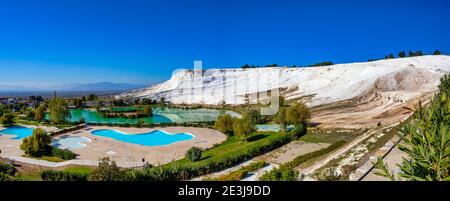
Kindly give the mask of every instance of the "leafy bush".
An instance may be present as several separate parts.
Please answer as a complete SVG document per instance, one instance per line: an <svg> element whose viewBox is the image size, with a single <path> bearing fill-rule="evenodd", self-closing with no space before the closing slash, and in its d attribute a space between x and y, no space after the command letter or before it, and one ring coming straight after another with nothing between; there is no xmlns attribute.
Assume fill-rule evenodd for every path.
<svg viewBox="0 0 450 201"><path fill-rule="evenodd" d="M17 171L17 169L13 166L15 165L10 164L0 163L0 173L7 174L7 175L14 176Z"/></svg>
<svg viewBox="0 0 450 201"><path fill-rule="evenodd" d="M260 180L265 181L296 181L298 177L299 173L295 170L291 168L289 168L285 166L280 166L280 167L264 174L260 179Z"/></svg>
<svg viewBox="0 0 450 201"><path fill-rule="evenodd" d="M60 171L50 170L45 170L40 173L42 180L47 181L87 181L89 175L80 173L74 172Z"/></svg>
<svg viewBox="0 0 450 201"><path fill-rule="evenodd" d="M266 162L262 161L256 161L258 162L254 162L246 166L244 166L237 170L233 171L230 173L226 175L221 176L217 178L214 178L208 180L225 181L238 181L246 177L248 174L249 173L257 170L260 169L266 165Z"/></svg>
<svg viewBox="0 0 450 201"><path fill-rule="evenodd" d="M126 176L124 172L116 165L115 161L111 161L108 157L104 158L99 163L99 167L92 171L91 175L90 175L89 179L93 181L120 181L125 180Z"/></svg>
<svg viewBox="0 0 450 201"><path fill-rule="evenodd" d="M51 141L51 137L50 136L46 134L44 130L40 128L38 128L33 130L33 135L23 139L23 141L20 147L23 151L24 150L25 154L28 154L32 156L41 156L45 154L49 151L51 147L50 145Z"/></svg>
<svg viewBox="0 0 450 201"><path fill-rule="evenodd" d="M69 160L74 159L78 156L75 153L67 149L62 149L54 147L52 149L52 155L64 160Z"/></svg>
<svg viewBox="0 0 450 201"><path fill-rule="evenodd" d="M189 149L186 153L185 157L188 158L191 162L195 162L200 160L202 155L202 149L197 147L193 147Z"/></svg>
<svg viewBox="0 0 450 201"><path fill-rule="evenodd" d="M250 135L255 129L253 122L251 121L249 117L245 116L241 119L234 119L233 126L233 128L234 134L242 140L247 141Z"/></svg>
<svg viewBox="0 0 450 201"><path fill-rule="evenodd" d="M14 177L13 177L8 174L2 173L0 171L0 181L13 181L15 180Z"/></svg>
<svg viewBox="0 0 450 201"><path fill-rule="evenodd" d="M229 136L231 136L233 133L233 118L228 114L223 114L218 117L214 125L214 128Z"/></svg>
<svg viewBox="0 0 450 201"><path fill-rule="evenodd" d="M16 123L15 119L15 115L12 113L4 113L2 117L0 117L0 123L4 126L6 127L14 125Z"/></svg>

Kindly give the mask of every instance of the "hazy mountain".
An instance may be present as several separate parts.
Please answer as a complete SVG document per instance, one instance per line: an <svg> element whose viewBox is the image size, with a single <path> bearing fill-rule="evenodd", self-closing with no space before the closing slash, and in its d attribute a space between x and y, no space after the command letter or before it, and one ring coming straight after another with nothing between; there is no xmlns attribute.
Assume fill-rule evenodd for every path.
<svg viewBox="0 0 450 201"><path fill-rule="evenodd" d="M0 84L0 91L34 91L39 90L41 89L28 87L17 85L4 85Z"/></svg>
<svg viewBox="0 0 450 201"><path fill-rule="evenodd" d="M116 92L122 91L126 91L141 88L146 86L144 85L133 84L121 83L101 82L97 83L77 84L66 85L62 86L54 87L53 90L62 91L85 91L100 92L104 92L106 91L111 92L118 91Z"/></svg>
<svg viewBox="0 0 450 201"><path fill-rule="evenodd" d="M31 95L41 95L45 97L49 96L53 96L53 92L55 91L61 96L81 96L86 95L90 93L95 93L98 95L109 95L114 94L145 87L145 85L134 84L118 83L102 82L97 83L77 84L64 85L52 87L40 88L36 88L18 85L6 85L0 84L0 96L13 97L25 97Z"/></svg>

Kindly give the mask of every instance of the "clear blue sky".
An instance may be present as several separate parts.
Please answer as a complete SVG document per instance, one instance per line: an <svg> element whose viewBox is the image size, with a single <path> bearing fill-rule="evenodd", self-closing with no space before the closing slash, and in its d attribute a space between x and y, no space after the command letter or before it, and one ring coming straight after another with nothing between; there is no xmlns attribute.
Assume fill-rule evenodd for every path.
<svg viewBox="0 0 450 201"><path fill-rule="evenodd" d="M338 63L364 61L370 58L379 58L391 52L396 53L401 50L418 49L428 52L438 49L448 53L450 49L450 1L444 0L356 0L273 1L255 0L198 0L194 1L186 0L124 1L110 0L106 1L98 0L12 0L6 1L0 0L0 67L2 74L0 84L19 84L31 86L104 81L138 83L155 83L169 78L173 70L179 68L192 68L193 60L203 60L204 67L239 67L246 63L263 65L273 63L284 65L303 65L328 60Z"/></svg>

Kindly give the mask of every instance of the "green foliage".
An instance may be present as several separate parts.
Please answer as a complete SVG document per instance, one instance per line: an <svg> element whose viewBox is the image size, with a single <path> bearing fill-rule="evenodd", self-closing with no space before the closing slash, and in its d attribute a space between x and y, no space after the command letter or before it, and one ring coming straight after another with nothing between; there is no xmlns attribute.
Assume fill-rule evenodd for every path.
<svg viewBox="0 0 450 201"><path fill-rule="evenodd" d="M89 178L89 180L96 181L121 181L126 179L126 176L124 172L117 166L115 161L111 161L107 156L106 158L103 158L99 163L99 167L92 171L92 172Z"/></svg>
<svg viewBox="0 0 450 201"><path fill-rule="evenodd" d="M433 55L441 55L441 51L437 50L436 49L433 53Z"/></svg>
<svg viewBox="0 0 450 201"><path fill-rule="evenodd" d="M308 66L310 67L313 67L326 66L334 65L334 63L330 61L327 61L318 63L314 64Z"/></svg>
<svg viewBox="0 0 450 201"><path fill-rule="evenodd" d="M20 147L25 153L26 154L33 156L41 156L47 153L50 148L51 138L50 136L46 134L44 130L40 128L37 128L33 130L33 135L23 139L23 141Z"/></svg>
<svg viewBox="0 0 450 201"><path fill-rule="evenodd" d="M250 110L246 112L246 116L249 118L253 125L254 124L258 124L263 123L263 118L261 116L260 112L256 110Z"/></svg>
<svg viewBox="0 0 450 201"><path fill-rule="evenodd" d="M3 173L0 172L0 181L15 181L14 177L10 175Z"/></svg>
<svg viewBox="0 0 450 201"><path fill-rule="evenodd" d="M144 105L143 111L144 115L148 116L149 117L153 116L153 114L152 107L150 105L146 105L145 107Z"/></svg>
<svg viewBox="0 0 450 201"><path fill-rule="evenodd" d="M295 103L295 104L288 108L286 112L286 121L291 124L297 125L298 124L302 124L306 122L310 117L310 113L308 107L302 103Z"/></svg>
<svg viewBox="0 0 450 201"><path fill-rule="evenodd" d="M75 153L67 149L62 149L54 147L52 149L52 155L64 160L71 160L76 158L78 156Z"/></svg>
<svg viewBox="0 0 450 201"><path fill-rule="evenodd" d="M450 94L450 75L448 74L444 75L440 80L441 81L439 87L438 85L439 91L439 93L446 93L447 95Z"/></svg>
<svg viewBox="0 0 450 201"><path fill-rule="evenodd" d="M221 176L217 178L212 178L207 180L222 181L238 181L244 178L248 175L248 173L258 170L262 168L266 165L266 162L262 161L257 161L245 166L244 166L237 170L233 171L228 174Z"/></svg>
<svg viewBox="0 0 450 201"><path fill-rule="evenodd" d="M214 128L229 136L231 136L233 133L233 118L228 114L221 114L217 119L214 125Z"/></svg>
<svg viewBox="0 0 450 201"><path fill-rule="evenodd" d="M197 147L193 147L191 148L186 152L185 157L189 159L191 162L195 162L200 160L202 156L202 149Z"/></svg>
<svg viewBox="0 0 450 201"><path fill-rule="evenodd" d="M33 120L35 115L33 110L29 110L31 111L27 111L26 114L26 119L30 121Z"/></svg>
<svg viewBox="0 0 450 201"><path fill-rule="evenodd" d="M94 93L90 94L89 93L87 100L90 101L94 101L98 99L97 95Z"/></svg>
<svg viewBox="0 0 450 201"><path fill-rule="evenodd" d="M10 164L0 163L0 173L12 176L14 176L17 171L17 169L13 166L15 165Z"/></svg>
<svg viewBox="0 0 450 201"><path fill-rule="evenodd" d="M49 101L48 105L50 121L56 124L64 124L70 116L70 112L64 99L57 97L55 97L55 98Z"/></svg>
<svg viewBox="0 0 450 201"><path fill-rule="evenodd" d="M286 132L286 107L281 107L278 112L276 116L276 121L280 126L280 131L282 132Z"/></svg>
<svg viewBox="0 0 450 201"><path fill-rule="evenodd" d="M72 100L72 105L76 107L77 108L81 108L83 106L83 102L82 99L75 98L73 99Z"/></svg>
<svg viewBox="0 0 450 201"><path fill-rule="evenodd" d="M241 119L234 119L233 125L233 129L234 135L235 135L241 139L241 140L246 141L248 140L248 138L253 131L255 131L255 126L251 120L246 116L245 116Z"/></svg>
<svg viewBox="0 0 450 201"><path fill-rule="evenodd" d="M46 104L45 106L45 104L41 104L38 108L35 109L34 114L35 115L34 118L36 121L40 122L45 119Z"/></svg>
<svg viewBox="0 0 450 201"><path fill-rule="evenodd" d="M298 171L295 170L284 166L280 166L280 168L278 168L269 172L268 172L261 176L260 180L263 181L297 181L299 176L299 175Z"/></svg>
<svg viewBox="0 0 450 201"><path fill-rule="evenodd" d="M406 55L405 51L400 51L398 54L399 58L404 58Z"/></svg>
<svg viewBox="0 0 450 201"><path fill-rule="evenodd" d="M376 174L376 175L388 178L391 181L395 181L395 177L393 173L389 171L389 169L383 162L382 158L380 157L378 157L377 161L374 165L376 169L381 170L374 173Z"/></svg>
<svg viewBox="0 0 450 201"><path fill-rule="evenodd" d="M15 116L13 113L4 113L2 117L0 118L0 122L3 126L7 127L12 126L16 123Z"/></svg>
<svg viewBox="0 0 450 201"><path fill-rule="evenodd" d="M64 171L49 170L45 170L41 172L40 173L40 177L41 177L43 181L87 181L89 175L81 173Z"/></svg>

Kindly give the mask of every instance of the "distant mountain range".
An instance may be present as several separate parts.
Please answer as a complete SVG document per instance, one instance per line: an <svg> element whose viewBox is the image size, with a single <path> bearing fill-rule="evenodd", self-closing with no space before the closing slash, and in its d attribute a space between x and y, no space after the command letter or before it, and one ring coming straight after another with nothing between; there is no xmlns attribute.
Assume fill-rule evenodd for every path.
<svg viewBox="0 0 450 201"><path fill-rule="evenodd" d="M144 85L134 84L120 83L102 82L98 82L99 83L76 84L64 85L52 87L44 88L36 88L17 85L0 85L0 92L45 92L49 91L70 92L121 92L141 88L146 86Z"/></svg>

